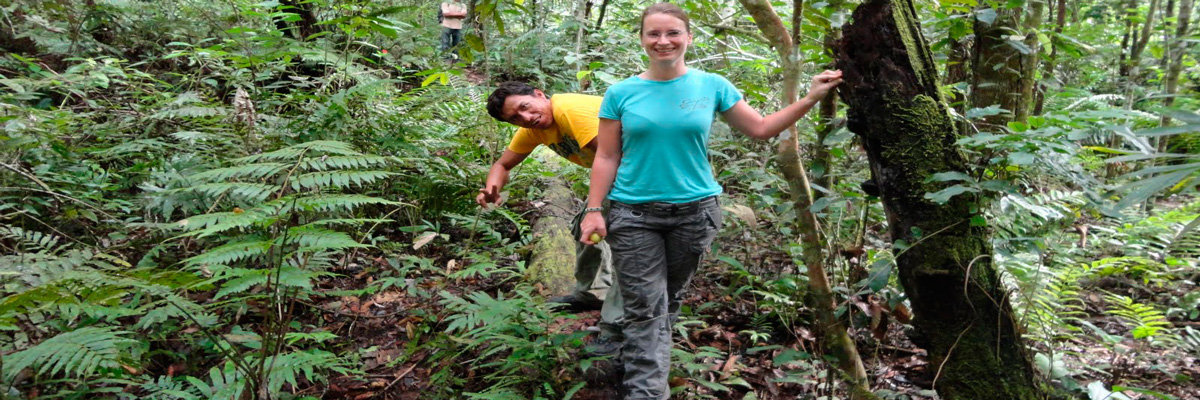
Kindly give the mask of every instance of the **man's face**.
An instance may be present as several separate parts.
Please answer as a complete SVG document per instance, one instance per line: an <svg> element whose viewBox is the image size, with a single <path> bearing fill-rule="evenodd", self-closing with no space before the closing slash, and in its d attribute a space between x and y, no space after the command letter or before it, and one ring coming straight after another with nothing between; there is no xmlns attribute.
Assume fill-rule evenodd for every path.
<svg viewBox="0 0 1200 400"><path fill-rule="evenodd" d="M505 121L517 126L529 129L546 129L552 126L554 122L550 102L543 92L535 89L532 95L512 95L507 97L501 111L501 115Z"/></svg>

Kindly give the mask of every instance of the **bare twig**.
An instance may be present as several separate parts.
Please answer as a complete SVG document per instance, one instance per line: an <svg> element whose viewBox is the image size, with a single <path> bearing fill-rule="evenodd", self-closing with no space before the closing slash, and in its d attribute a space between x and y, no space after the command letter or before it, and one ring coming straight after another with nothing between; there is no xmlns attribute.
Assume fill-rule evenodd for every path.
<svg viewBox="0 0 1200 400"><path fill-rule="evenodd" d="M417 365L417 363L415 363L395 377L396 378L384 388L383 393L388 393L388 390L400 380L413 370Z"/></svg>

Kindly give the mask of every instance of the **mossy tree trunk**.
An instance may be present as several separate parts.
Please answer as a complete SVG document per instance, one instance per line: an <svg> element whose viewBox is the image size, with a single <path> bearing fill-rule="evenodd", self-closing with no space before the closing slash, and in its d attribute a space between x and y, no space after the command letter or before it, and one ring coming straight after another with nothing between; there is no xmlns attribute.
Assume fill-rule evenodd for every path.
<svg viewBox="0 0 1200 400"><path fill-rule="evenodd" d="M911 0L874 0L860 6L853 14L853 23L844 27L844 36L835 58L846 79L839 89L848 106L849 129L861 136L886 212L890 234L896 245L900 280L912 304L916 334L912 339L927 350L935 374L934 387L943 399L1000 400L1042 399L1048 396L1040 388L1013 315L1007 293L992 262L987 229L972 224L979 207L967 196L957 196L942 205L923 198L926 193L939 191L945 184L927 182L935 172L967 172L966 160L954 144L958 137L946 104L938 90L936 69L928 46L921 32Z"/></svg>
<svg viewBox="0 0 1200 400"><path fill-rule="evenodd" d="M855 344L847 332L846 328L835 315L836 306L825 267L824 240L819 231L816 216L810 211L814 198L809 179L802 162L798 138L798 130L793 126L782 135L777 148L777 160L785 180L789 182L795 210L799 218L798 226L804 246L802 257L806 265L810 292L810 307L814 308L819 324L823 347L837 359L839 368L850 385L849 390L851 399L869 399L876 398L869 390L869 384L864 367ZM768 40L777 53L784 70L782 103L791 104L798 99L799 62L793 56L795 49L794 41L768 0L739 0L743 6L753 18L760 31ZM803 1L795 1L794 14L802 13Z"/></svg>
<svg viewBox="0 0 1200 400"><path fill-rule="evenodd" d="M577 210L572 192L559 177L545 178L545 188L543 200L546 204L540 208L540 216L532 227L533 240L529 265L526 271L526 280L539 285L550 294L571 293L575 285L574 273L576 240L571 233L572 210Z"/></svg>

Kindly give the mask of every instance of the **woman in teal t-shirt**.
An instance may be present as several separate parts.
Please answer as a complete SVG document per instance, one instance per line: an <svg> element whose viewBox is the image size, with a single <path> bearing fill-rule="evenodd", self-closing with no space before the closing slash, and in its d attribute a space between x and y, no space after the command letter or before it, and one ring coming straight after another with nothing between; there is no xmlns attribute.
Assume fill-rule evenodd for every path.
<svg viewBox="0 0 1200 400"><path fill-rule="evenodd" d="M678 311L682 293L721 226L721 212L715 197L723 191L715 181L706 153L714 113L720 112L731 127L755 139L772 139L800 118L841 81L841 71L825 71L813 78L809 93L804 98L765 118L748 105L731 82L718 75L686 67L685 53L692 40L687 14L675 4L661 3L648 7L642 14L640 41L650 60L647 71L609 87L601 104L597 151L593 165L587 213L581 224L582 242L593 245L592 234L606 237L613 253L616 276L624 303L624 342L620 359L624 367L623 391L627 399L665 399L669 394L667 382L671 344L670 327ZM600 205L604 198L612 200L607 225Z"/></svg>

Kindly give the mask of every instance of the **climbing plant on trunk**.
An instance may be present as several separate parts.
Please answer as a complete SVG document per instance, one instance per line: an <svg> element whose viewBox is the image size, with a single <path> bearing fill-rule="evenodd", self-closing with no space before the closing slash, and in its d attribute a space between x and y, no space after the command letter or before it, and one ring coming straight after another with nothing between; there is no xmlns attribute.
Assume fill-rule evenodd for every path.
<svg viewBox="0 0 1200 400"><path fill-rule="evenodd" d="M1039 388L1005 289L992 262L989 237L976 199L962 194L940 204L925 196L945 187L944 177L967 177L967 162L956 146L957 132L938 87L937 70L921 29L911 0L873 0L857 8L852 23L843 28L844 34L836 58L845 80L839 89L848 106L848 128L861 137L886 213L890 235L893 240L900 279L914 310L915 341L927 350L935 373L933 386L943 399L1043 399L1047 394Z"/></svg>
<svg viewBox="0 0 1200 400"><path fill-rule="evenodd" d="M835 303L828 276L824 267L823 238L818 228L818 221L811 210L814 195L800 155L797 129L793 126L782 135L777 148L777 160L784 178L789 182L795 210L799 218L799 228L804 248L802 258L806 264L811 293L811 306L816 312L823 338L823 346L837 358L839 367L845 375L851 386L850 390L852 399L874 398L869 390L866 373L854 342L847 333L846 328L834 313ZM740 0L741 4L752 16L756 24L778 54L784 71L782 104L790 104L796 101L799 75L799 63L794 55L794 41L771 5L767 0ZM799 15L804 4L797 0L795 14Z"/></svg>

